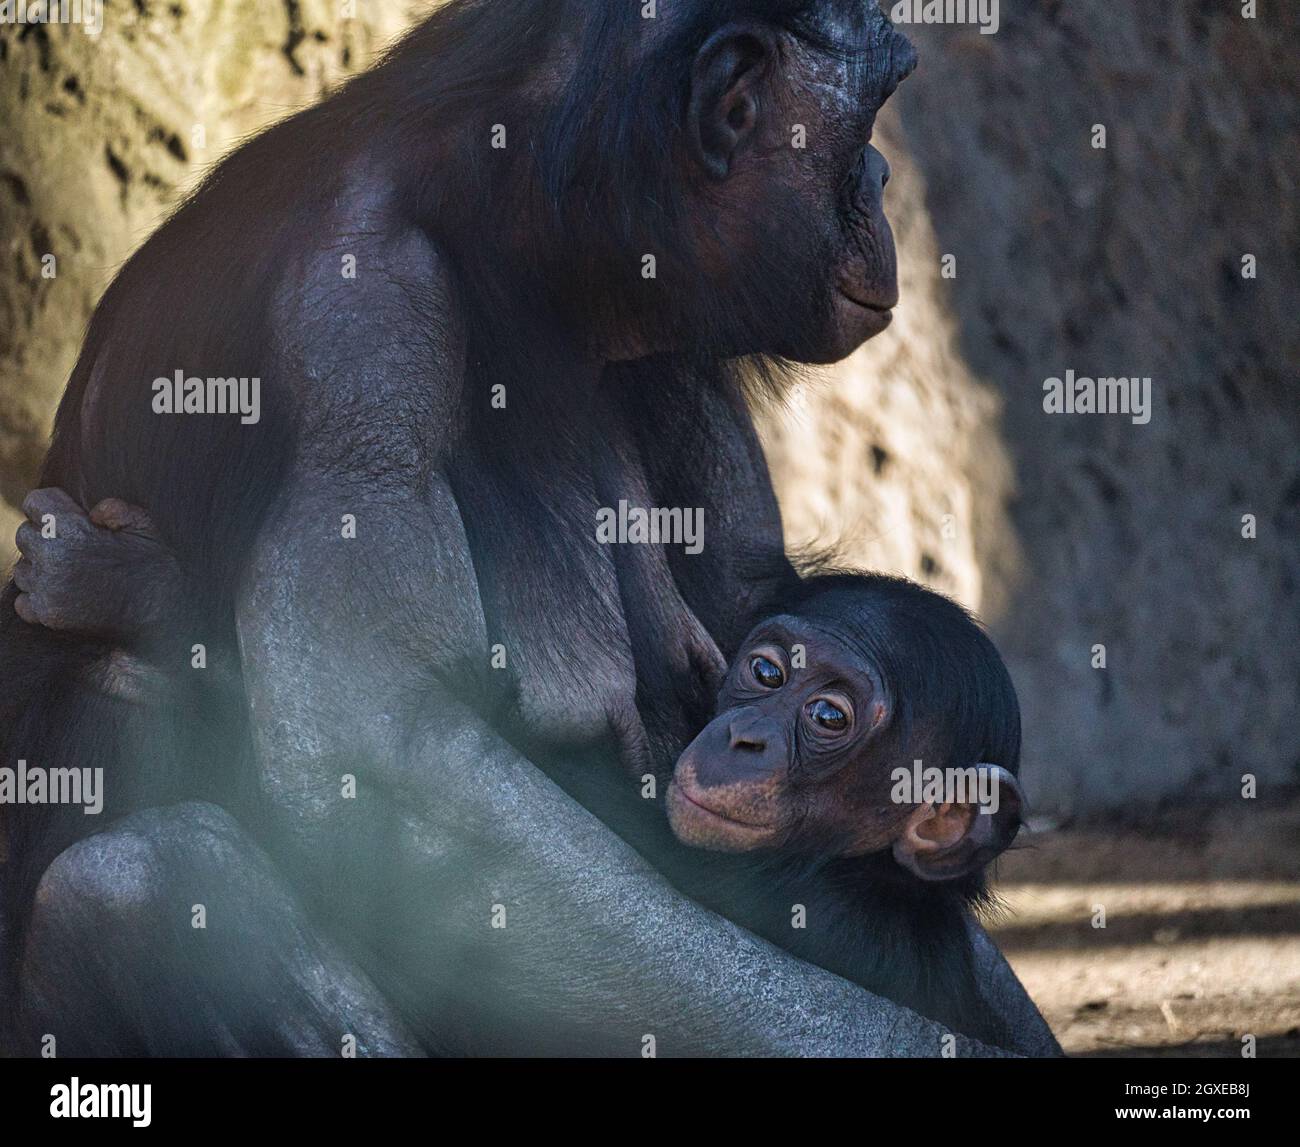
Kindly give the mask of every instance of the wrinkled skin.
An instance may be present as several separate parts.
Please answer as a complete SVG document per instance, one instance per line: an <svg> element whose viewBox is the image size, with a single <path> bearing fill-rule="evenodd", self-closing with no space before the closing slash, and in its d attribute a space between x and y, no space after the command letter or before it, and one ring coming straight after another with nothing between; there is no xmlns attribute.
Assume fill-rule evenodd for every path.
<svg viewBox="0 0 1300 1147"><path fill-rule="evenodd" d="M605 376L610 362L699 340L825 362L883 328L895 290L891 241L880 208L884 163L863 149L872 116L912 61L867 5L824 4L829 29L875 47L854 68L772 32L790 65L755 52L752 28L700 56L680 176L696 196L701 283L648 294L639 276L600 293L558 265L540 277L554 299L515 286L499 328L467 302L467 259L524 259L514 232L447 217L421 218L412 144L394 145L395 120L364 85L251 143L148 244L110 289L64 404L44 480L89 508L115 496L148 509L152 522L79 521L45 548L26 535L23 616L0 634L0 657L59 665L49 632L100 633L107 619L44 599L40 580L77 566L80 544L109 534L140 574L139 604L114 606L113 642L134 610L145 624L169 608L175 552L188 608L232 589L201 543L248 487L274 490L239 564L229 614L213 606L146 638L154 663L182 667L199 639L233 682L249 745L255 828L203 799L133 799L48 863L31 904L9 902L19 1016L7 1038L19 1054L34 1054L42 1032L57 1034L61 1054L335 1054L348 1034L363 1054L431 1052L639 1054L647 1032L663 1054L935 1055L940 1027L785 954L685 899L533 763L614 754L635 768L685 746L761 588L740 574L755 546L780 555L781 525L749 416L733 394L710 388L621 386ZM131 437L148 400L130 388L179 364L195 375L258 374L272 390L294 448L201 456L191 440ZM95 671L81 693L49 691L48 737L123 744L117 777L144 773L157 714L186 712L171 683L131 693L133 727L117 706L120 675ZM660 547L592 547L594 511L623 497L704 509L710 532L704 554L690 563ZM1056 1045L994 948L978 933L983 983L1013 1018L1016 1051L1049 1054ZM748 237L775 231L774 188L804 291L780 306L747 288L767 257ZM499 417L479 412L484 365L499 348L517 351L542 399L520 384ZM789 105L826 141L799 156L763 144L787 133ZM613 302L581 328L562 294L571 285ZM246 345L227 341L240 292L257 289ZM196 298L188 269L234 267L239 273L204 285L225 299ZM218 739L202 789L233 768L238 746ZM49 761L64 742L38 738L5 751ZM432 143L430 169L455 172L462 153ZM493 645L509 651L509 669L495 677L486 669ZM563 78L578 65L561 52L540 70ZM638 681L658 689L653 713L638 706ZM696 308L714 317L697 331L676 321ZM241 219L243 258L231 258L231 219ZM339 279L340 250L368 273ZM701 236L727 228L738 245L709 246ZM207 929L188 926L195 903L207 905ZM189 689L219 690L216 679L183 677ZM149 433L182 436L189 424L173 421ZM340 536L343 515L359 523L355 540ZM745 306L718 306L716 293L744 296ZM340 108L361 119L338 131ZM989 1051L960 1039L958 1055Z"/></svg>

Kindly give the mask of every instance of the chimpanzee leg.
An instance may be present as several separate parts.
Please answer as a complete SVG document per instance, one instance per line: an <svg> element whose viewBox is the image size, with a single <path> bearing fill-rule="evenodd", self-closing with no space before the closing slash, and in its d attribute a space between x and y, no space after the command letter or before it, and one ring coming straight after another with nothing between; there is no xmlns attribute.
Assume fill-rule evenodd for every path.
<svg viewBox="0 0 1300 1147"><path fill-rule="evenodd" d="M343 1055L353 1047L357 1056L420 1055L423 1051L368 978L314 929L267 857L223 810L208 804L188 803L136 813L63 851L43 875L19 971L19 1054L40 1055L52 1035L57 1056L146 1055Z"/></svg>

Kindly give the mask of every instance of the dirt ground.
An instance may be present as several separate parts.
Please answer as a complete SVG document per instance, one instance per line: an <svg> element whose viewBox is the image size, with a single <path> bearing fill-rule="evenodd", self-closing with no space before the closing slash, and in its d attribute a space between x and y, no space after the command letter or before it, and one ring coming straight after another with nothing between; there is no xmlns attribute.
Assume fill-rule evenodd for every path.
<svg viewBox="0 0 1300 1147"><path fill-rule="evenodd" d="M1184 810L1120 830L1088 828L1050 829L1034 833L1001 864L996 886L1006 908L991 926L994 935L1069 1054L1083 1056L1201 1057L1242 1055L1243 1036L1254 1035L1257 1056L1300 1056L1300 803L1269 808L1247 801L1231 811Z"/></svg>

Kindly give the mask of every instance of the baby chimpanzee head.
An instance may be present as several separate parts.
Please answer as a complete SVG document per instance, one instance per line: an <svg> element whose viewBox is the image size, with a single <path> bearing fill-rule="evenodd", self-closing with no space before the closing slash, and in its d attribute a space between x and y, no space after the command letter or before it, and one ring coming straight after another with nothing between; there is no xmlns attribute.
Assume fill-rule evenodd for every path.
<svg viewBox="0 0 1300 1147"><path fill-rule="evenodd" d="M672 830L683 843L727 852L779 848L818 857L855 857L891 848L898 863L926 880L947 880L979 871L1017 835L1023 801L1016 779L1021 738L1018 701L1007 671L989 638L959 605L910 581L877 575L837 573L808 578L782 604L782 611L760 622L742 644L720 691L716 717L681 754L666 801Z"/></svg>

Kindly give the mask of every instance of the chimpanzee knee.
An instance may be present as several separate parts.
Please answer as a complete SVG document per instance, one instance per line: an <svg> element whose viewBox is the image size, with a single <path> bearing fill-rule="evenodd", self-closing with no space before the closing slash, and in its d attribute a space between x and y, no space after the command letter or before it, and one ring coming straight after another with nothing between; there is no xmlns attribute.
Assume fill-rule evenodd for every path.
<svg viewBox="0 0 1300 1147"><path fill-rule="evenodd" d="M61 853L42 877L20 965L18 1055L416 1055L422 1051L365 975L350 964L308 920L263 853L226 812L211 805L194 802L136 813Z"/></svg>

